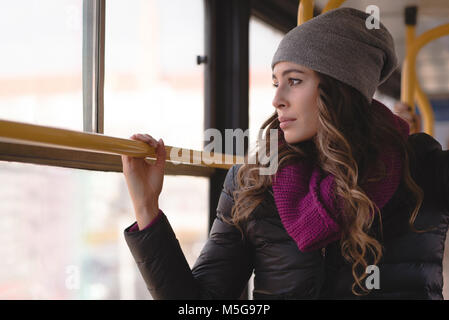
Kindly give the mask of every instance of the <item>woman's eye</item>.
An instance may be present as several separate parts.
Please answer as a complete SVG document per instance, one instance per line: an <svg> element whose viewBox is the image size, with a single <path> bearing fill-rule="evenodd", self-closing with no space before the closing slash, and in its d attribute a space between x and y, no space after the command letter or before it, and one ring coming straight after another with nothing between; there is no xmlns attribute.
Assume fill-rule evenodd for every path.
<svg viewBox="0 0 449 320"><path fill-rule="evenodd" d="M293 78L289 78L288 81L289 85L292 86L300 84L302 81L303 80ZM277 83L272 83L272 84L274 88L278 88L279 86L279 84Z"/></svg>
<svg viewBox="0 0 449 320"><path fill-rule="evenodd" d="M288 80L290 85L296 85L301 83L303 81L299 79L289 78L289 80Z"/></svg>

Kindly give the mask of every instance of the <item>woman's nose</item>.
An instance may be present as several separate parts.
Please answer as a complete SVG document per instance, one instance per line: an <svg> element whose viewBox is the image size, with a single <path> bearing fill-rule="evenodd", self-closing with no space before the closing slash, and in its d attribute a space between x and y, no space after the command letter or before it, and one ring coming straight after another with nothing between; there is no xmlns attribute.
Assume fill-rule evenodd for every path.
<svg viewBox="0 0 449 320"><path fill-rule="evenodd" d="M272 101L272 105L277 109L286 105L286 101L282 94L282 92L277 87L276 92Z"/></svg>

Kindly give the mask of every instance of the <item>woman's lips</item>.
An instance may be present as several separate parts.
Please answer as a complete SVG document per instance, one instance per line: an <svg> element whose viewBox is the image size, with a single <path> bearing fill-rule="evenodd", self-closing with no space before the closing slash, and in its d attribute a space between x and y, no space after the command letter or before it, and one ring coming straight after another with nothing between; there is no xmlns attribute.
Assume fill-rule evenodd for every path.
<svg viewBox="0 0 449 320"><path fill-rule="evenodd" d="M285 128L295 121L296 120L286 120L288 121L284 121L280 123L280 128L283 129Z"/></svg>

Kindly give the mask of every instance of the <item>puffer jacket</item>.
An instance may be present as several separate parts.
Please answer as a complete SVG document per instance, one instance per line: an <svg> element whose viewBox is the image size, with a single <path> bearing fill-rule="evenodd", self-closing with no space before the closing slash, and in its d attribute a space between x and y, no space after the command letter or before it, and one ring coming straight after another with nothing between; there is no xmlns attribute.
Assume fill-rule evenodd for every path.
<svg viewBox="0 0 449 320"><path fill-rule="evenodd" d="M234 201L232 193L236 186L235 175L240 165L235 165L227 171L217 209L217 214L206 243L192 269L188 265L173 231L165 215L149 228L134 232L129 231L134 224L124 230L124 235L127 243L151 294L154 299L238 299L251 274L255 273L253 299L442 299L442 265L444 246L449 220L449 151L444 151L437 141L425 133L409 135L411 170L412 176L424 192L424 199L414 225L418 229L433 227L432 231L417 233L410 230L408 223L411 205L410 196L406 191L402 182L395 194L381 211L383 237L379 232L379 220L375 220L371 230L384 247L383 256L378 266L379 288L373 288L367 296L356 296L350 291L353 281L351 265L341 257L339 240L324 248L310 252L301 252L283 226L276 207L271 189L267 190L265 199L254 210L243 228L243 233L223 220L229 218Z"/></svg>

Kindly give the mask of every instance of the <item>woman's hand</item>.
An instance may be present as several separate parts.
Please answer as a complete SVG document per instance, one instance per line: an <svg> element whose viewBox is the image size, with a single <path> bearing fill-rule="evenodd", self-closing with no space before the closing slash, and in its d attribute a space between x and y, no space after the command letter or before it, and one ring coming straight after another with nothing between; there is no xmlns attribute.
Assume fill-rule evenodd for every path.
<svg viewBox="0 0 449 320"><path fill-rule="evenodd" d="M130 139L144 142L156 148L156 152L157 158L154 164L147 163L144 158L140 158L123 155L121 156L122 160L123 171L135 211L138 228L142 229L150 223L157 215L159 211L158 199L163 187L164 171L166 156L165 146L161 138L158 143L154 138L147 134L133 134Z"/></svg>
<svg viewBox="0 0 449 320"><path fill-rule="evenodd" d="M416 113L412 113L412 108L406 104L401 102L399 102L394 105L393 110L393 111L396 115L400 117L408 123L410 127L410 134L416 133L421 131L421 121L420 117Z"/></svg>

